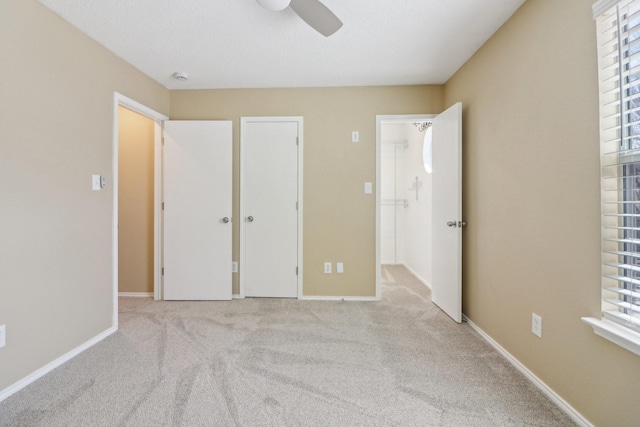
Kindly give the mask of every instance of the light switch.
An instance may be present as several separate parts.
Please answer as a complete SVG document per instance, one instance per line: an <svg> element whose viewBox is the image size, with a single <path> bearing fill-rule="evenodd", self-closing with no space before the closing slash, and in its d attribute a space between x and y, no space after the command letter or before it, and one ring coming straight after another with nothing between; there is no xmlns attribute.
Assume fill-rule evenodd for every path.
<svg viewBox="0 0 640 427"><path fill-rule="evenodd" d="M100 175L92 175L92 190L94 191L98 191L102 189L103 188L102 181L103 176L102 178Z"/></svg>
<svg viewBox="0 0 640 427"><path fill-rule="evenodd" d="M342 262L338 262L336 265L336 273L340 274L344 273L344 264Z"/></svg>
<svg viewBox="0 0 640 427"><path fill-rule="evenodd" d="M372 194L372 183L370 182L365 182L364 189L365 194Z"/></svg>
<svg viewBox="0 0 640 427"><path fill-rule="evenodd" d="M359 142L359 132L357 131L353 131L352 134L352 142Z"/></svg>

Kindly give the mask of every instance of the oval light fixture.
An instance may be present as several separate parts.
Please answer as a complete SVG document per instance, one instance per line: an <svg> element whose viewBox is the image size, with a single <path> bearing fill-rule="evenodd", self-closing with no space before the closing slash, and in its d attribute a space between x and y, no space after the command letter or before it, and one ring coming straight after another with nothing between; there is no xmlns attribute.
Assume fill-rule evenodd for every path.
<svg viewBox="0 0 640 427"><path fill-rule="evenodd" d="M432 173L432 132L433 126L430 126L425 133L423 145L423 160L425 171L430 174Z"/></svg>
<svg viewBox="0 0 640 427"><path fill-rule="evenodd" d="M280 11L286 9L289 5L291 1L292 0L256 0L259 5L266 9L274 11Z"/></svg>

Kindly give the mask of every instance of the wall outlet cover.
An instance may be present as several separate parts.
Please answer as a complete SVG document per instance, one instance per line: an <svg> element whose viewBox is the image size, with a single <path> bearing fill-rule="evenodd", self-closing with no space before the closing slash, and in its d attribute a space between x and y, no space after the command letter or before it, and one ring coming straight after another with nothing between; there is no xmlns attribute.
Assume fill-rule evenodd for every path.
<svg viewBox="0 0 640 427"><path fill-rule="evenodd" d="M232 262L232 273L238 273L238 262L234 262L236 261Z"/></svg>
<svg viewBox="0 0 640 427"><path fill-rule="evenodd" d="M332 271L332 266L331 262L325 262L324 265L324 273L326 274L330 274Z"/></svg>

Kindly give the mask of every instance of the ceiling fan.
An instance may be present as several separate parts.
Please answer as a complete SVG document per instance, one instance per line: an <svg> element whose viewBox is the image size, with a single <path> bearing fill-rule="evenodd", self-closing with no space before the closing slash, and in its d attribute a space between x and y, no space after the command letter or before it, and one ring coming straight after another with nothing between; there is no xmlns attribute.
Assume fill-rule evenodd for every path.
<svg viewBox="0 0 640 427"><path fill-rule="evenodd" d="M280 11L289 7L301 18L309 25L324 36L329 37L341 28L343 24L340 19L319 0L256 0L263 8L274 11Z"/></svg>

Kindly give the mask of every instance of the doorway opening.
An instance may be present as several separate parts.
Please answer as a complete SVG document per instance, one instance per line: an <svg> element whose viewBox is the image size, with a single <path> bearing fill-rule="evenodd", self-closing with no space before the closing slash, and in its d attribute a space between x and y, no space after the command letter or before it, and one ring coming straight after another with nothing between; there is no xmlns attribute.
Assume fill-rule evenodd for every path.
<svg viewBox="0 0 640 427"><path fill-rule="evenodd" d="M430 123L435 115L405 115L403 116L377 116L377 179L376 209L377 213L376 230L376 299L382 298L380 292L383 275L389 270L382 267L386 265L403 265L419 280L430 288L431 274L431 247L432 243L431 228L431 175L426 172L423 159L423 148L426 128L414 124Z"/></svg>
<svg viewBox="0 0 640 427"><path fill-rule="evenodd" d="M114 96L112 156L113 196L112 247L113 312L112 319L113 326L117 329L118 323L119 270L119 195L119 143L121 107L127 108L125 114L130 111L153 121L153 262L153 277L154 299L162 299L160 282L161 274L161 253L160 249L161 237L161 152L162 122L169 118L123 95L116 92Z"/></svg>
<svg viewBox="0 0 640 427"><path fill-rule="evenodd" d="M141 297L153 296L154 286L154 129L154 121L147 117L125 107L119 105L118 134L118 192L119 196L118 229L119 254L118 265L118 296Z"/></svg>

